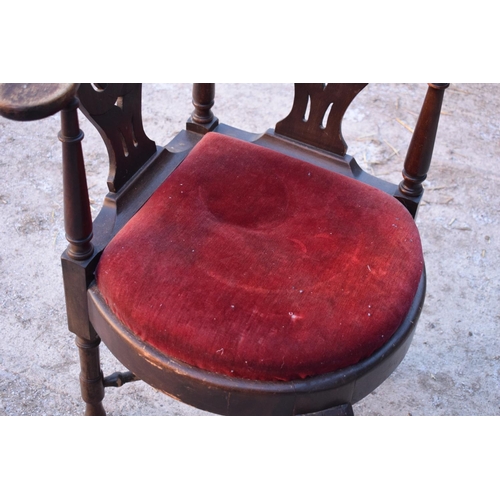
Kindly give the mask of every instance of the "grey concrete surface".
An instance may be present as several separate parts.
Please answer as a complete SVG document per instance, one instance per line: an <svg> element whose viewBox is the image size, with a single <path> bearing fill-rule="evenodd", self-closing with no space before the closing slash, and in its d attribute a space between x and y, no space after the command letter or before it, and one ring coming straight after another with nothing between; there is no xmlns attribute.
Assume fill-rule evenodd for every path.
<svg viewBox="0 0 500 500"><path fill-rule="evenodd" d="M427 300L410 351L395 373L371 395L354 407L356 415L500 415L499 209L497 200L500 184L498 161L500 154L500 84L452 84L445 97L431 173L425 184L426 191L417 221L422 238L428 276ZM63 220L58 116L38 122L16 123L0 119L0 389L0 415L82 415L78 381L79 365L73 337L67 330L59 257L65 247ZM427 85L373 84L360 94L344 119L344 133L350 152L368 172L398 183L408 141ZM288 84L219 84L214 111L221 121L253 132L264 132L288 113L294 86ZM181 129L191 109L189 84L145 84L144 89L144 118L146 134L163 146ZM109 415L209 415L178 402L138 381L119 389L108 388L104 402ZM96 131L83 117L81 125L86 135L84 147L93 215L97 214L106 191L106 151ZM106 374L122 368L104 347L101 360Z"/></svg>

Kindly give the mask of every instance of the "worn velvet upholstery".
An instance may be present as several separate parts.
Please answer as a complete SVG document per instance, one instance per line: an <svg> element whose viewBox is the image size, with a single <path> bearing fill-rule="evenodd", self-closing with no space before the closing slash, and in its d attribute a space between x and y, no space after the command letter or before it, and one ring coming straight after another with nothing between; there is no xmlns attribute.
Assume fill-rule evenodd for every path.
<svg viewBox="0 0 500 500"><path fill-rule="evenodd" d="M423 270L423 259L419 236L413 220L404 207L394 198L359 182L269 150L215 133L208 133L128 224L121 230L104 251L97 272L98 286L111 309L122 322L139 337L170 356L199 368L231 376L257 380L293 380L330 372L354 364L367 357L389 340L408 312Z"/></svg>

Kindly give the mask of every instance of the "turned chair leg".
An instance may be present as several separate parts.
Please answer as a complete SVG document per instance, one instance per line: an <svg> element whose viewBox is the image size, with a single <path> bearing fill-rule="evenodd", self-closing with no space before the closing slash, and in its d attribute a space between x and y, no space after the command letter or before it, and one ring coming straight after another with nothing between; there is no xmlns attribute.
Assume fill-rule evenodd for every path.
<svg viewBox="0 0 500 500"><path fill-rule="evenodd" d="M106 414L102 402L104 395L104 383L103 376L100 365L99 346L101 340L98 337L93 340L87 340L77 336L75 342L78 347L81 367L80 380L82 398L86 404L85 416L105 416Z"/></svg>

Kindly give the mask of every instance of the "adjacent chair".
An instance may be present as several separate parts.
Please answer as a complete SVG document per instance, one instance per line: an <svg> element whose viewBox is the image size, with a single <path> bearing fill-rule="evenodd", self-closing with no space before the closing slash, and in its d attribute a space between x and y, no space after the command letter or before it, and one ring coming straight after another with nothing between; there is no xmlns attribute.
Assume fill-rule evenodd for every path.
<svg viewBox="0 0 500 500"><path fill-rule="evenodd" d="M104 389L139 379L181 401L207 411L227 415L353 415L352 405L373 391L396 369L408 350L424 302L426 277L420 238L414 222L432 155L444 91L448 84L429 84L405 162L401 184L393 185L365 173L347 152L341 129L343 114L365 84L296 84L294 101L289 115L264 134L252 134L220 123L213 113L215 84L193 84L194 110L185 127L166 147L158 147L145 133L141 122L141 84L3 84L0 89L0 114L15 120L38 120L61 110L65 228L69 245L62 258L69 329L75 334L81 362L81 388L87 415L104 415ZM109 193L96 220L91 219L77 111L78 107L98 129L109 152ZM130 372L103 376L98 355L101 339Z"/></svg>

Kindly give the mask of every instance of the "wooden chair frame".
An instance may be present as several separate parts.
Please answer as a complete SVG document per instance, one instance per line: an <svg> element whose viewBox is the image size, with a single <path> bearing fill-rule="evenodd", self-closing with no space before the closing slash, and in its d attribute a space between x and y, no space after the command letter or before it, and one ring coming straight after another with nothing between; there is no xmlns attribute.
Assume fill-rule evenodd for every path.
<svg viewBox="0 0 500 500"><path fill-rule="evenodd" d="M32 87L29 95L18 86L5 84L0 88L0 115L19 120L39 119L61 110L61 131L58 138L62 141L65 227L69 246L62 256L62 263L69 330L75 334L81 362L80 384L87 415L105 415L103 401L105 388L140 379L175 398L204 410L224 415L352 415L352 405L370 393L392 373L404 357L410 345L425 298L425 269L409 313L389 342L367 359L355 365L333 373L290 382L261 382L227 377L197 369L163 354L143 342L121 324L107 306L95 283L94 274L101 254L109 242L181 162L206 132L213 131L248 141L367 183L397 198L415 218L423 192L422 184L429 170L444 92L448 84L430 84L409 148L403 171L403 179L398 186L376 178L363 171L352 157L347 154L341 130L341 122L346 109L366 84L296 84L294 103L288 116L264 134L251 134L220 123L212 112L215 93L215 84L193 84L194 111L183 130L165 147L158 147L146 135L141 125L141 84L91 84ZM92 221L88 196L77 111L79 107L101 133L110 156L109 192L97 217ZM101 338L115 356L131 371L103 377L98 350Z"/></svg>

